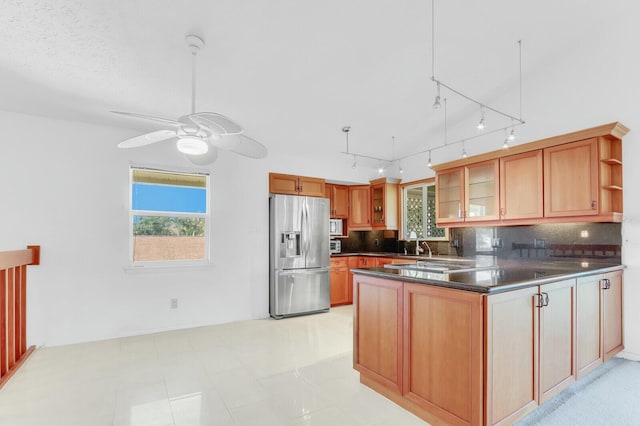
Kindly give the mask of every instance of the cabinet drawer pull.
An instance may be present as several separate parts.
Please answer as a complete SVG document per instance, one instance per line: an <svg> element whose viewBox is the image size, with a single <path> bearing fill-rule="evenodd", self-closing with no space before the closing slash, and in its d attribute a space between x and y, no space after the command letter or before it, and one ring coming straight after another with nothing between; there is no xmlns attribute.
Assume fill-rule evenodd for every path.
<svg viewBox="0 0 640 426"><path fill-rule="evenodd" d="M593 200L591 204L591 208L594 210L596 210L597 204L595 200Z"/></svg>
<svg viewBox="0 0 640 426"><path fill-rule="evenodd" d="M611 288L610 279L603 279L602 282L602 289L605 290L606 290Z"/></svg>

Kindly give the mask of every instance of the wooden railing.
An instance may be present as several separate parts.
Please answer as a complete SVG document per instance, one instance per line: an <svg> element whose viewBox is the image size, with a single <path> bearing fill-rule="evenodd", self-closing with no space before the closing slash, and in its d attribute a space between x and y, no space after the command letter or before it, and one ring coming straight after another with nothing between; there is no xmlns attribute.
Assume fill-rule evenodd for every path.
<svg viewBox="0 0 640 426"><path fill-rule="evenodd" d="M0 252L0 389L24 362L34 349L34 346L27 348L26 327L26 306L27 265L38 265L40 258L40 246L28 246L27 250L21 250Z"/></svg>

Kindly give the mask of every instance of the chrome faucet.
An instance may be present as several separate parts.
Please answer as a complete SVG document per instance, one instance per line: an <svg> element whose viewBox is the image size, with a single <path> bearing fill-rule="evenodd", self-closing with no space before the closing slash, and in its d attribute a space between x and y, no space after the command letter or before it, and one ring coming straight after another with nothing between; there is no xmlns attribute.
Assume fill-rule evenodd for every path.
<svg viewBox="0 0 640 426"><path fill-rule="evenodd" d="M426 242L428 241L422 241L421 244L426 246L426 249L427 247L429 253L428 256L430 259L432 256L432 251L428 243Z"/></svg>

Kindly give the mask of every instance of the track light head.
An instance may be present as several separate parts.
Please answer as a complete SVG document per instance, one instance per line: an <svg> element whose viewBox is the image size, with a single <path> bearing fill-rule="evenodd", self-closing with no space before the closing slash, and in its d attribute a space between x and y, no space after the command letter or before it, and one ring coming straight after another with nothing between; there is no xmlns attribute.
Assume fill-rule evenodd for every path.
<svg viewBox="0 0 640 426"><path fill-rule="evenodd" d="M512 127L510 134L508 136L508 140L511 141L515 140L516 136L515 138L515 132L513 128Z"/></svg>
<svg viewBox="0 0 640 426"><path fill-rule="evenodd" d="M479 130L483 130L485 127L485 122L484 117L482 117L479 122L477 126L478 131Z"/></svg>
<svg viewBox="0 0 640 426"><path fill-rule="evenodd" d="M441 106L440 97L438 94L435 98L434 104L433 105L433 109L439 109Z"/></svg>
<svg viewBox="0 0 640 426"><path fill-rule="evenodd" d="M507 137L504 141L503 145L503 149L508 149L509 147L509 138Z"/></svg>

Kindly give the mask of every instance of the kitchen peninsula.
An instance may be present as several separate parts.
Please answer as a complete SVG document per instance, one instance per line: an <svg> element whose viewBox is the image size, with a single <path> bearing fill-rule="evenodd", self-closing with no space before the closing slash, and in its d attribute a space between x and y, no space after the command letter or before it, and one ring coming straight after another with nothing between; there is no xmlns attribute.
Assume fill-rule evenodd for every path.
<svg viewBox="0 0 640 426"><path fill-rule="evenodd" d="M511 424L622 350L622 265L598 260L553 262L433 259L410 264L381 267L353 269L354 337L354 368L360 372L362 382L432 424L477 425Z"/></svg>

